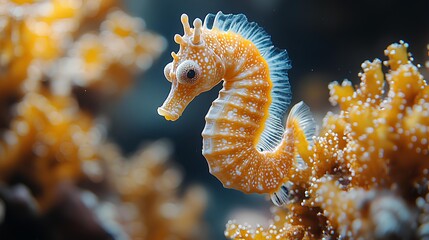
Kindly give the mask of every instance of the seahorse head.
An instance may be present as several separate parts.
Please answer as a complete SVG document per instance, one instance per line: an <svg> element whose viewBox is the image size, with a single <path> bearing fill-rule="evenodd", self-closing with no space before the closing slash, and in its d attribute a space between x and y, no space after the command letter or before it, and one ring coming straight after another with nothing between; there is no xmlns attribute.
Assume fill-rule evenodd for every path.
<svg viewBox="0 0 429 240"><path fill-rule="evenodd" d="M174 121L178 119L189 103L197 96L201 93L209 90L218 84L222 79L225 72L225 68L219 56L209 47L214 45L208 43L209 39L206 38L209 30L202 26L202 21L198 18L193 22L194 28L192 29L189 24L187 14L182 14L181 19L184 30L184 35L175 34L174 41L179 44L180 48L177 54L172 52L173 61L165 66L164 70L164 74L168 81L172 82L170 93L162 106L158 108L158 113L166 118L165 119Z"/></svg>

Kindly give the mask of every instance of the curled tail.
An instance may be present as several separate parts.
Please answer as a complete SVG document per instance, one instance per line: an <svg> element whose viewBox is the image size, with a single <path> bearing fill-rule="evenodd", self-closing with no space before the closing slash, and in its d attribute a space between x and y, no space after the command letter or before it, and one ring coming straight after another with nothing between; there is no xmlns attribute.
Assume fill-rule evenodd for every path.
<svg viewBox="0 0 429 240"><path fill-rule="evenodd" d="M289 113L286 123L285 132L282 141L278 150L284 156L293 156L294 160L292 163L297 165L296 169L306 168L309 164L311 152L309 148L312 144L316 129L316 125L309 108L305 103L301 101L292 107L291 111ZM277 192L271 194L271 199L275 205L280 206L290 200L290 187L293 183L289 182L286 177L286 180Z"/></svg>

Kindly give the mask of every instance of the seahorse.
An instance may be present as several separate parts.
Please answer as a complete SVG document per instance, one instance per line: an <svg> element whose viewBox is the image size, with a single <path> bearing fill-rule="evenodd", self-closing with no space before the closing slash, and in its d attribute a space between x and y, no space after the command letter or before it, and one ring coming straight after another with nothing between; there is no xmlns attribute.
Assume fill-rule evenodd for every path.
<svg viewBox="0 0 429 240"><path fill-rule="evenodd" d="M173 39L180 45L179 53L171 52L173 61L164 67L165 78L172 83L168 97L158 111L165 119L174 121L178 119L189 103L198 95L211 89L223 80L223 87L218 97L212 104L205 118L206 124L202 133L203 141L202 153L208 162L210 173L219 179L226 188L232 188L248 193L270 194L274 204L281 205L290 199L288 186L291 166L301 165L305 166L304 157L307 161L309 156L299 156L299 151L305 155L315 131L315 124L308 107L301 101L291 109L284 128L283 123L285 114L291 101L291 91L287 72L291 67L287 52L274 47L270 36L254 22L249 22L244 14L224 14L219 11L216 15L208 13L203 22L198 18L193 21L194 28L190 27L188 16L184 13L181 17L184 32L183 36L176 34ZM302 150L297 146L298 141Z"/></svg>

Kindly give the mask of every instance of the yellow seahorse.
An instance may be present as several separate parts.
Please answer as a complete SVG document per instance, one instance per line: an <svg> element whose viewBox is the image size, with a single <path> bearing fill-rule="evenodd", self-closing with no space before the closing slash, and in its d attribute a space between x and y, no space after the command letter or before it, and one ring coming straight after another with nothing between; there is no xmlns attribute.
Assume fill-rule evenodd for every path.
<svg viewBox="0 0 429 240"><path fill-rule="evenodd" d="M282 126L283 118L291 100L291 94L287 71L291 67L287 52L274 47L268 34L254 22L248 22L244 14L235 15L219 12L215 15L209 13L203 22L198 18L193 22L194 28L190 27L187 14L182 14L181 19L185 36L175 35L173 40L181 46L178 54L172 52L173 62L167 64L164 70L165 77L172 83L171 91L162 106L158 109L158 113L168 120L177 120L190 102L199 94L209 90L223 80L223 87L206 116L206 125L202 133L203 139L203 154L209 165L210 173L217 177L226 188L232 188L248 193L268 193L275 204L280 205L289 199L288 178L291 165L296 164L305 167L305 163L298 154L297 142L306 149L315 130L315 124L307 106L301 102L293 107L286 122L286 127Z"/></svg>

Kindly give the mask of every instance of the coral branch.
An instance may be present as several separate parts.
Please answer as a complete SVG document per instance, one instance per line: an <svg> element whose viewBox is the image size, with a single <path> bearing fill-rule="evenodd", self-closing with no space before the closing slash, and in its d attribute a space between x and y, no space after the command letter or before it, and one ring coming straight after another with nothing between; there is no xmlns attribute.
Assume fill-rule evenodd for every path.
<svg viewBox="0 0 429 240"><path fill-rule="evenodd" d="M270 235L265 234L262 228L253 229L249 226L242 226L229 222L225 235L232 239L283 239L286 233L293 231L300 233L297 229L303 229L307 235L297 235L294 239L325 237L343 239L422 239L428 236L427 211L429 144L429 87L417 68L412 62L407 51L408 44L402 42L390 45L385 52L390 60L384 62L391 69L383 76L380 60L366 61L362 64L363 72L359 74L362 83L355 90L349 81L344 81L341 85L336 82L329 85L331 95L330 100L333 105L339 104L339 114L327 113L320 134L314 141L311 160L306 169L296 169L292 178L294 199L284 208L277 208L274 218L289 224L280 225L281 231L269 231ZM388 85L387 95L385 91L386 81ZM268 229L277 228L277 224Z"/></svg>
<svg viewBox="0 0 429 240"><path fill-rule="evenodd" d="M180 197L181 172L167 161L172 150L162 141L148 146L128 160L114 147L105 147L105 125L98 115L114 96L120 96L130 87L136 74L147 70L164 50L166 45L163 37L148 31L142 19L132 16L117 8L118 3L114 0L71 1L67 0L25 1L5 0L0 5L0 235L2 239L187 239L204 239L202 215L206 202L206 193L200 186L184 189L184 195Z"/></svg>

